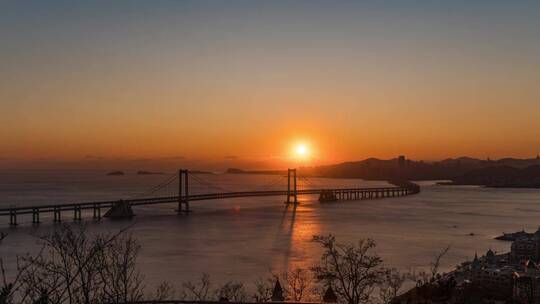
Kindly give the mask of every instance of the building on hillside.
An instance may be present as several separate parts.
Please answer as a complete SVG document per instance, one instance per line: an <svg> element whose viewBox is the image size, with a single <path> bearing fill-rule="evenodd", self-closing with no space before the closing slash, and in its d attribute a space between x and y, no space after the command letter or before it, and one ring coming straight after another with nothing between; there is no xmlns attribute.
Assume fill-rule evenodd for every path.
<svg viewBox="0 0 540 304"><path fill-rule="evenodd" d="M536 262L540 262L540 227L535 233L530 236L517 239L512 243L511 248L511 255L513 260L517 262L531 260Z"/></svg>
<svg viewBox="0 0 540 304"><path fill-rule="evenodd" d="M405 167L407 162L406 157L404 155L400 155L398 158L398 166L401 168Z"/></svg>
<svg viewBox="0 0 540 304"><path fill-rule="evenodd" d="M514 303L525 304L540 304L540 270L537 264L532 261L526 261L523 265L523 269L520 271L516 271L513 275L514 279L513 290L513 297Z"/></svg>
<svg viewBox="0 0 540 304"><path fill-rule="evenodd" d="M492 250L488 250L485 255L480 258L475 254L474 260L464 267L464 274L465 282L464 289L469 290L477 290L476 294L480 296L492 296L498 299L507 299L512 297L513 287L513 274L515 270L513 265L509 265L508 260L508 255L496 255Z"/></svg>

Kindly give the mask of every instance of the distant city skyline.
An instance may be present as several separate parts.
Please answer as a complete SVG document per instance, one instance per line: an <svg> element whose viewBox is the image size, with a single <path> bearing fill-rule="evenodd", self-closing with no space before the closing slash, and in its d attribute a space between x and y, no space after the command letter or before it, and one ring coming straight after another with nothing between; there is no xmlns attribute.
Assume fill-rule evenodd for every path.
<svg viewBox="0 0 540 304"><path fill-rule="evenodd" d="M291 164L314 165L359 160L371 157L386 159L402 155L419 160L435 160L463 156L494 159L505 157L534 158L540 151L540 92L538 88L540 69L540 4L536 1L403 1L396 3L381 1L105 1L90 2L56 1L7 1L0 4L0 110L0 168L15 163L33 166L38 162L77 163L127 161L195 162L208 166L245 165L249 167L280 167Z"/></svg>

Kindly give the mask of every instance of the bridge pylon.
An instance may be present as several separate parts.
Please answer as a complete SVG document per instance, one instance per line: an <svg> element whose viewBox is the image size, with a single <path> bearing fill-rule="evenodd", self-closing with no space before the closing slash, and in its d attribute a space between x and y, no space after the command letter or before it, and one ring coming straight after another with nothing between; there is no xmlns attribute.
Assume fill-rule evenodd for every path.
<svg viewBox="0 0 540 304"><path fill-rule="evenodd" d="M189 214L190 211L189 206L189 171L186 169L180 169L178 173L179 174L178 195L178 207L177 211L179 215L180 214L184 213Z"/></svg>
<svg viewBox="0 0 540 304"><path fill-rule="evenodd" d="M286 204L290 204L292 202L296 205L297 203L298 205L297 194L297 170L295 169L290 169L289 167L287 175L287 197ZM293 179L292 181L290 180ZM292 201L291 200L292 197Z"/></svg>

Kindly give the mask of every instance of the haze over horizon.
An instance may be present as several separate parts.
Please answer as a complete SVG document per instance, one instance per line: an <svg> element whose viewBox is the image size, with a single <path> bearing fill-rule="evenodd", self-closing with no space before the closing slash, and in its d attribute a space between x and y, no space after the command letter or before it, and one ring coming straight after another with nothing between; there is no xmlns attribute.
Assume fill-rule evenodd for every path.
<svg viewBox="0 0 540 304"><path fill-rule="evenodd" d="M139 171L160 172L169 172L182 168L207 171L216 173L223 172L230 168L246 170L284 170L288 168L312 168L367 161L373 159L384 161L397 160L397 157L385 158L370 157L331 162L317 163L309 161L282 160L278 159L264 161L255 159L247 159L230 156L220 159L191 159L183 157L145 158L138 159L98 157L94 156L87 156L83 159L64 160L54 159L33 159L29 160L0 158L0 170L17 171L21 169L54 171L71 170L85 170L107 172L118 170L125 170L132 173ZM473 160L483 161L487 160L496 161L517 160L526 166L537 165L540 154L534 157L522 158L505 157L496 159L488 158L481 159L465 156L433 160L424 160L405 157L409 160L416 162L423 162L427 164L467 158ZM509 166L507 162L495 165L499 166Z"/></svg>
<svg viewBox="0 0 540 304"><path fill-rule="evenodd" d="M538 86L540 69L540 3L535 1L457 1L447 2L421 1L411 4L376 1L279 1L265 2L243 1L117 1L113 2L31 1L7 1L0 4L0 112L0 167L19 165L30 168L40 162L70 164L139 162L200 163L206 168L229 166L276 168L290 164L313 165L359 160L371 157L386 159L403 155L416 160L435 160L464 156L495 159L504 157L533 158L540 152L540 93Z"/></svg>

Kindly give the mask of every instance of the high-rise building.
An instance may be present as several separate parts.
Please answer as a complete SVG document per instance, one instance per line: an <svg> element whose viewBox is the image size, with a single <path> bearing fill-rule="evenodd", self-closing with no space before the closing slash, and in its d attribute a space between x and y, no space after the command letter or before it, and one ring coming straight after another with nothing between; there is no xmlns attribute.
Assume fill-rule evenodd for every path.
<svg viewBox="0 0 540 304"><path fill-rule="evenodd" d="M406 157L402 155L401 154L398 158L398 166L401 167L405 167L406 165Z"/></svg>

